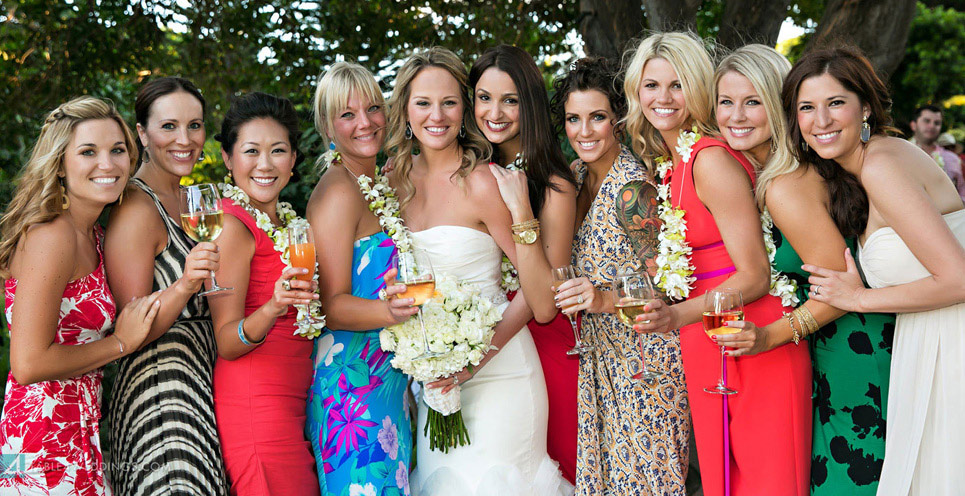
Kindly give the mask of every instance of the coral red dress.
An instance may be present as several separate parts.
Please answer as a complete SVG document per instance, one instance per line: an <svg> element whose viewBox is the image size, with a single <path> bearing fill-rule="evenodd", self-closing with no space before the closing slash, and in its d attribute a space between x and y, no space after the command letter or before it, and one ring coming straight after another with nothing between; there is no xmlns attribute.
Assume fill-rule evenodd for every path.
<svg viewBox="0 0 965 496"><path fill-rule="evenodd" d="M277 319L262 344L254 346L250 352L234 360L217 359L214 371L214 406L221 446L232 495L257 496L282 495L319 495L319 484L314 472L315 463L310 445L304 435L306 416L305 407L313 372L311 340L293 335L296 310L291 306L287 314ZM245 304L245 315L249 315L271 298L274 286L285 266L268 235L256 226L255 219L242 208L226 198L223 202L223 212L242 221L255 238L256 249L250 265L250 275Z"/></svg>
<svg viewBox="0 0 965 496"><path fill-rule="evenodd" d="M565 354L575 346L575 337L567 317L560 312L555 319L546 324L539 324L533 319L527 325L531 332L539 356L545 379L549 405L547 443L547 451L551 458L559 463L562 474L571 484L575 484L577 445L577 430L578 424L577 405L579 361L578 356Z"/></svg>
<svg viewBox="0 0 965 496"><path fill-rule="evenodd" d="M720 350L705 334L701 322L683 327L680 333L683 360L692 414L704 494L710 496L724 496L723 421L723 401L729 401L731 495L764 495L803 496L808 495L812 420L811 401L811 365L807 345L787 344L759 355L727 358L728 385L739 393L724 397L702 390L716 384L720 371ZM664 181L671 183L671 203L685 210L684 219L687 223L687 242L693 250L692 259L697 280L689 298L703 298L704 293L724 282L735 270L713 217L696 195L693 177L694 160L701 150L713 146L722 147L739 161L750 176L752 184L756 181L754 168L743 155L716 139L704 137L693 146L690 162L677 165ZM745 319L762 327L776 320L786 311L777 297L767 295L753 302L745 302Z"/></svg>
<svg viewBox="0 0 965 496"><path fill-rule="evenodd" d="M3 458L3 475L0 479L0 493L27 495L110 495L110 489L105 480L99 435L102 370L96 369L82 375L63 380L44 381L28 385L19 385L11 372L8 376L0 429L0 454ZM68 283L62 295L55 342L60 345L80 345L104 339L114 320L116 308L105 278L101 244L102 232L95 227L100 264L92 273ZM21 332L12 318L17 284L17 279L6 279L5 284L5 309L11 332Z"/></svg>

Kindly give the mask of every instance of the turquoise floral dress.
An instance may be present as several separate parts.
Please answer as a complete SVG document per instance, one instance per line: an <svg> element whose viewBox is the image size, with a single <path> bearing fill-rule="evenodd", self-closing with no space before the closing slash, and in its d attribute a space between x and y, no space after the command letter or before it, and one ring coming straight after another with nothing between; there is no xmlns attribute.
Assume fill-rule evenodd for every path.
<svg viewBox="0 0 965 496"><path fill-rule="evenodd" d="M381 496L410 495L408 477L412 450L411 428L405 403L407 377L389 364L393 354L383 352L380 346L379 329L367 331L344 331L327 329L316 341L314 351L314 379L309 393L306 431L314 453L322 495L374 494ZM355 241L353 254L352 295L367 299L376 299L378 291L384 286L383 275L388 269L395 246L388 236L380 232Z"/></svg>

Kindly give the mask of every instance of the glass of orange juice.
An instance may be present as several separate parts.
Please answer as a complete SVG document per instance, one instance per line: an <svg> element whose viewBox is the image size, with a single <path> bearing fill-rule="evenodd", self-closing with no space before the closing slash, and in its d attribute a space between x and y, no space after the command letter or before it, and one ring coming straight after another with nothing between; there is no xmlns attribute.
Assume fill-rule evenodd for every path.
<svg viewBox="0 0 965 496"><path fill-rule="evenodd" d="M289 240L289 256L291 267L307 269L308 274L298 275L294 278L303 281L312 281L315 274L317 265L316 260L315 248L312 235L312 231L309 224L304 223L292 223L287 228ZM304 311L305 317L301 321L308 321L314 323L322 321L311 315L307 305L300 305Z"/></svg>

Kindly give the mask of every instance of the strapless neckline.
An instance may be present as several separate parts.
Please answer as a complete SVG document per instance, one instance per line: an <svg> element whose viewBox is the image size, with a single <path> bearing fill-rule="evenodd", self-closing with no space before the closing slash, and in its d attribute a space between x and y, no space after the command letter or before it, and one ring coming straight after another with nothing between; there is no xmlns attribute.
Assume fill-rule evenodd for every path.
<svg viewBox="0 0 965 496"><path fill-rule="evenodd" d="M467 230L489 238L493 238L490 234L471 227L456 225L438 225L418 231L411 232L416 235L428 232L434 230L446 228L462 230Z"/></svg>
<svg viewBox="0 0 965 496"><path fill-rule="evenodd" d="M876 230L867 237L864 243L859 243L858 246L859 250L865 250L872 241L874 239L889 232L894 233L895 232L893 228L889 226L885 226ZM941 215L944 220L959 214L965 213L965 208Z"/></svg>

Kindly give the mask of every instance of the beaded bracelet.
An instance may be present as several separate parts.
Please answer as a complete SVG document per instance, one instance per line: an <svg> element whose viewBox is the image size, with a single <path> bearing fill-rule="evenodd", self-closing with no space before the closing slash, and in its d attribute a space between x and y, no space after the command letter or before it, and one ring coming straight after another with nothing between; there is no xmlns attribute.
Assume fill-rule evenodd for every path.
<svg viewBox="0 0 965 496"><path fill-rule="evenodd" d="M783 315L788 321L793 334L792 339L795 345L798 345L800 340L800 334L795 324L794 317L793 313L784 313Z"/></svg>
<svg viewBox="0 0 965 496"><path fill-rule="evenodd" d="M239 321L238 328L238 335L240 340L244 345L248 346L252 346L260 344L264 342L265 338L261 339L263 340L253 342L248 340L245 334L243 326L245 319L245 317Z"/></svg>

